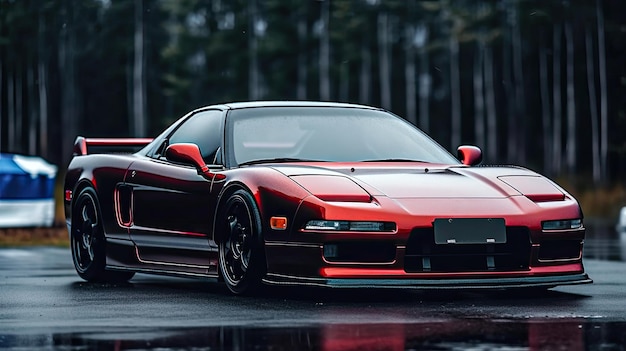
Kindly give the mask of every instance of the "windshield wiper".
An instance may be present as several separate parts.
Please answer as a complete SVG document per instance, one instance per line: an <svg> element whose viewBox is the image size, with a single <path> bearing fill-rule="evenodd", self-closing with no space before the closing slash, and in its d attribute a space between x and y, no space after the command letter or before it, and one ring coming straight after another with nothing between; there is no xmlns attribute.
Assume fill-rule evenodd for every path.
<svg viewBox="0 0 626 351"><path fill-rule="evenodd" d="M390 158L386 159L379 159L363 160L359 162L412 162L431 163L426 161L420 160L409 159L399 158Z"/></svg>
<svg viewBox="0 0 626 351"><path fill-rule="evenodd" d="M247 161L239 164L239 166L243 166L259 164L270 163L278 163L301 162L325 162L327 161L319 160L304 159L296 158L269 158L267 159L260 159Z"/></svg>

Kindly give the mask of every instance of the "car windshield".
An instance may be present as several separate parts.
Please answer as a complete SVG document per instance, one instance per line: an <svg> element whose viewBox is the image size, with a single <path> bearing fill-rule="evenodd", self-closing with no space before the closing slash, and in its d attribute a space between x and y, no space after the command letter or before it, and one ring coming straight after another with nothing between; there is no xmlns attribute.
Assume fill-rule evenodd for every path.
<svg viewBox="0 0 626 351"><path fill-rule="evenodd" d="M366 161L416 161L432 163L455 164L460 162L424 133L400 118L384 111L356 108L336 107L260 107L232 110L228 117L228 140L231 161L238 165L264 162L274 162L278 160L299 161L361 162Z"/></svg>

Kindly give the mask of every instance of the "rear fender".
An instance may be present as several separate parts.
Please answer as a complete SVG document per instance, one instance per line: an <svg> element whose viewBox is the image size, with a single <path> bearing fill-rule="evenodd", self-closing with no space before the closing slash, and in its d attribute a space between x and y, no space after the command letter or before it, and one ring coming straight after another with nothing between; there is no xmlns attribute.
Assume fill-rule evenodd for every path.
<svg viewBox="0 0 626 351"><path fill-rule="evenodd" d="M118 184L122 183L129 166L134 162L133 155L107 154L92 154L82 156L74 157L70 163L65 179L64 192L64 205L66 221L69 225L71 220L72 212L72 207L75 199L81 191L87 187L92 187L95 191L98 197L99 203L105 235L114 233L123 234L124 238L128 237L126 228L121 228L118 223L115 212L115 190Z"/></svg>

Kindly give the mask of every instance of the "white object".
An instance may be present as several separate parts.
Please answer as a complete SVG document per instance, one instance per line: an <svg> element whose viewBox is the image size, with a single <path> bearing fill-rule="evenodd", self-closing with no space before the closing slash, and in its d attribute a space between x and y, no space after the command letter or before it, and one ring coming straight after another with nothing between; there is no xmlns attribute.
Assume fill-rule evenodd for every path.
<svg viewBox="0 0 626 351"><path fill-rule="evenodd" d="M54 221L55 204L53 199L40 199L32 200L0 200L0 227L6 228L17 227L48 227L53 225Z"/></svg>
<svg viewBox="0 0 626 351"><path fill-rule="evenodd" d="M617 225L616 227L617 231L624 232L626 232L626 206L625 206L621 209Z"/></svg>

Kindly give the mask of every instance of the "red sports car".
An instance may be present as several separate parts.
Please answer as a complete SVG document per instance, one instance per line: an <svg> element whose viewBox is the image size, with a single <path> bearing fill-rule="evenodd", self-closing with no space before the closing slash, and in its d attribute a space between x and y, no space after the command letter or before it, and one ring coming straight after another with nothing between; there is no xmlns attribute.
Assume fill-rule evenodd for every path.
<svg viewBox="0 0 626 351"><path fill-rule="evenodd" d="M511 166L479 166L482 151L474 146L459 146L458 160L425 134L401 118L378 108L348 104L317 102L244 102L203 107L184 116L154 139L103 139L77 138L65 182L65 210L74 264L79 276L88 281L125 281L138 272L221 279L234 294L254 292L261 284L324 286L328 287L475 288L552 287L565 284L592 283L583 268L581 255L585 233L582 212L576 200L552 181L528 169ZM125 147L142 148L137 152L119 152Z"/></svg>

